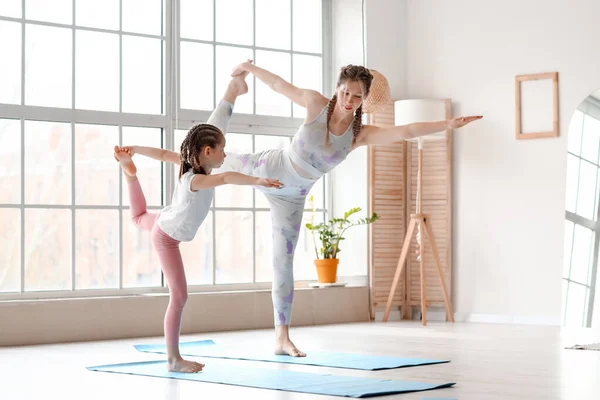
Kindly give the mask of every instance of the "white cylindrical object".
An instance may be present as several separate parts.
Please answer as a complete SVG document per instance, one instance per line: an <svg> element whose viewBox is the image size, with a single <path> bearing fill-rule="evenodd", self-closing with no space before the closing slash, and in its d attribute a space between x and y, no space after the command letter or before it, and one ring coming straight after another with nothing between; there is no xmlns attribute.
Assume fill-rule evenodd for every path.
<svg viewBox="0 0 600 400"><path fill-rule="evenodd" d="M418 122L432 122L446 120L446 101L438 99L410 99L396 101L394 105L395 125L398 126ZM410 141L417 141L418 145L418 149L422 151L424 141L434 139L441 139L445 138L446 132L442 131L434 134L419 137L415 139L410 139ZM417 187L417 213L421 213L420 206L421 188ZM421 243L422 235L419 224L417 228L417 232L416 239L419 246ZM422 256L419 250L417 250L417 262Z"/></svg>
<svg viewBox="0 0 600 400"><path fill-rule="evenodd" d="M396 126L419 122L432 122L446 120L446 101L439 99L410 99L395 101L394 106L395 124ZM445 138L445 130L437 133L420 137L418 141L421 149L423 140Z"/></svg>

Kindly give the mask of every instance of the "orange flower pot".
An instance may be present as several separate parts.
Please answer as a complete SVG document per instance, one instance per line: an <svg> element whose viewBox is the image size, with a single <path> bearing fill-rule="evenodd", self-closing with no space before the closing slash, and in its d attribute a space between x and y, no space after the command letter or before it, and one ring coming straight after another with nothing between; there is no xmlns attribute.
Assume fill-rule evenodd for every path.
<svg viewBox="0 0 600 400"><path fill-rule="evenodd" d="M335 283L337 278L337 268L339 263L339 259L335 258L333 259L315 259L314 262L317 269L318 281L320 283Z"/></svg>

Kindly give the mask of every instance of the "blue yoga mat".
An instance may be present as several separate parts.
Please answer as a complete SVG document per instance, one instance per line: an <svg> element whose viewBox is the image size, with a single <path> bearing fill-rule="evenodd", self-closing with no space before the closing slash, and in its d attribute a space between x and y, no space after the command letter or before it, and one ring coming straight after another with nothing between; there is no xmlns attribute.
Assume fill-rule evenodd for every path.
<svg viewBox="0 0 600 400"><path fill-rule="evenodd" d="M165 378L188 380L285 391L359 398L422 391L450 387L456 383L435 384L389 380L383 380L291 371L270 369L250 368L230 365L214 364L206 366L202 372L194 374L167 372L165 361L150 361L146 362L140 362L89 367L88 370Z"/></svg>
<svg viewBox="0 0 600 400"><path fill-rule="evenodd" d="M331 367L364 370L379 370L426 365L450 362L447 360L440 360L416 358L405 358L359 354L309 351L306 357L293 357L282 355L277 355L250 348L237 347L220 345L211 340L184 342L180 343L180 354L187 356L247 360ZM152 353L166 354L166 347L161 344L134 345L138 351Z"/></svg>

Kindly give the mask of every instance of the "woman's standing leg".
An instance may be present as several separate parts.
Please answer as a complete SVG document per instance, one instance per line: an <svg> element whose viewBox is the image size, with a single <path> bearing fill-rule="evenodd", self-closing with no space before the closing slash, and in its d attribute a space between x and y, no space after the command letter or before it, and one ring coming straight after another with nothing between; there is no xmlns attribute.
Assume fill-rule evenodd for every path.
<svg viewBox="0 0 600 400"><path fill-rule="evenodd" d="M291 317L294 292L293 261L299 236L305 204L305 197L288 197L265 194L270 204L272 223L273 249L273 265L274 271L272 289L272 298L274 310L275 329L276 333L275 353L302 357L306 354L297 349L289 337L289 328Z"/></svg>

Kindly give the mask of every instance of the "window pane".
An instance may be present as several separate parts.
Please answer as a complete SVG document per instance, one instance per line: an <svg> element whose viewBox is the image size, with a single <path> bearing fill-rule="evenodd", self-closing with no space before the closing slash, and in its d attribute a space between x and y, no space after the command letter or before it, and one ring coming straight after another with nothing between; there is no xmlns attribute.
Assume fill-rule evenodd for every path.
<svg viewBox="0 0 600 400"><path fill-rule="evenodd" d="M323 88L322 79L322 58L320 57L293 54L293 84L298 87L305 89L311 89L321 93ZM294 104L294 117L299 118L306 118L306 108Z"/></svg>
<svg viewBox="0 0 600 400"><path fill-rule="evenodd" d="M25 200L25 204L54 204L71 205L71 173L72 169L71 160L71 126L67 123L62 123L31 121L25 121Z"/></svg>
<svg viewBox="0 0 600 400"><path fill-rule="evenodd" d="M255 135L255 152L260 152L265 150L274 149L283 149L290 144L290 138L285 136L263 135ZM259 191L253 189L255 193L255 207L260 208L269 208L269 204L264 194Z"/></svg>
<svg viewBox="0 0 600 400"><path fill-rule="evenodd" d="M180 249L182 256L188 285L204 285L213 283L213 219L212 212L209 212L206 218L200 227L194 239L190 242L181 242Z"/></svg>
<svg viewBox="0 0 600 400"><path fill-rule="evenodd" d="M218 42L248 45L253 45L253 2L250 0L218 0L216 3L216 38Z"/></svg>
<svg viewBox="0 0 600 400"><path fill-rule="evenodd" d="M180 153L180 151L181 145L186 136L188 131L186 130L174 130L174 151L178 153ZM179 166L175 165L173 168L174 175L174 179L177 180L179 176ZM213 202L214 204L214 199Z"/></svg>
<svg viewBox="0 0 600 400"><path fill-rule="evenodd" d="M294 259L294 275L296 280L317 280L316 268L314 264L314 259L316 258L315 247L312 232L305 228L306 224L311 222L312 212L305 212L302 220L298 243ZM313 220L313 223L317 224L323 221L323 212L316 212ZM315 234L317 249L320 249L321 245L319 241L318 234Z"/></svg>
<svg viewBox="0 0 600 400"><path fill-rule="evenodd" d="M566 321L565 325L569 327L583 327L584 317L584 311L586 299L586 289L584 286L571 282L568 286L566 313Z"/></svg>
<svg viewBox="0 0 600 400"><path fill-rule="evenodd" d="M149 231L145 231L135 226L132 222L129 209L122 211L123 227L123 287L160 287L162 278L160 264L152 245ZM158 213L159 210L149 210L150 213Z"/></svg>
<svg viewBox="0 0 600 400"><path fill-rule="evenodd" d="M52 290L70 290L72 285L71 274L71 242L72 238L71 227L71 210L57 209L25 209L25 244L24 248L25 264L25 291Z"/></svg>
<svg viewBox="0 0 600 400"><path fill-rule="evenodd" d="M590 284L588 276L591 255L591 251L593 247L593 231L580 225L576 224L574 230L574 236L573 251L571 265L570 279L579 283L588 285Z"/></svg>
<svg viewBox="0 0 600 400"><path fill-rule="evenodd" d="M25 15L26 19L64 24L69 24L70 26L73 22L73 15L72 13L73 9L72 0L54 0L50 1L46 0L25 0Z"/></svg>
<svg viewBox="0 0 600 400"><path fill-rule="evenodd" d="M256 114L280 116L291 116L291 103L287 98L271 89L267 85L256 79ZM256 64L272 72L287 81L290 81L291 63L290 54L285 53L256 50Z"/></svg>
<svg viewBox="0 0 600 400"><path fill-rule="evenodd" d="M577 214L587 219L594 220L596 213L594 209L596 194L596 190L597 174L598 168L588 162L581 160L580 165L579 184L577 202Z"/></svg>
<svg viewBox="0 0 600 400"><path fill-rule="evenodd" d="M119 111L119 87L120 83L119 76L120 71L119 58L119 35L111 34L76 30L76 37L75 108L80 109L107 111Z"/></svg>
<svg viewBox="0 0 600 400"><path fill-rule="evenodd" d="M181 73L180 80L180 96L181 102L180 107L185 109L204 110L213 110L214 106L213 100L214 96L213 81L213 49L212 45L187 42L181 42L180 47L180 69Z"/></svg>
<svg viewBox="0 0 600 400"><path fill-rule="evenodd" d="M224 185L215 188L215 205L218 207L252 207L252 187L243 185ZM237 154L252 153L252 135L248 134L227 133L225 151L227 157L233 157Z"/></svg>
<svg viewBox="0 0 600 400"><path fill-rule="evenodd" d="M566 195L566 210L570 212L575 213L577 204L577 196L579 176L579 159L571 154L567 154L567 172Z"/></svg>
<svg viewBox="0 0 600 400"><path fill-rule="evenodd" d="M247 283L252 282L253 274L253 243L252 238L254 234L252 212L246 211L217 211L216 216L216 284ZM235 251L232 251L232 244L235 244Z"/></svg>
<svg viewBox="0 0 600 400"><path fill-rule="evenodd" d="M76 210L76 235L75 263L76 273L76 289L118 288L119 282L119 210Z"/></svg>
<svg viewBox="0 0 600 400"><path fill-rule="evenodd" d="M180 34L181 38L185 38L201 40L212 41L213 37L214 22L213 17L213 0L181 0L180 11Z"/></svg>
<svg viewBox="0 0 600 400"><path fill-rule="evenodd" d="M123 103L122 108L124 112L154 114L160 114L162 109L162 72L163 66L161 40L123 35L122 39L123 69Z"/></svg>
<svg viewBox="0 0 600 400"><path fill-rule="evenodd" d="M564 249L563 260L563 278L569 278L569 274L571 262L571 254L573 245L574 223L565 219Z"/></svg>
<svg viewBox="0 0 600 400"><path fill-rule="evenodd" d="M21 260L21 209L0 208L0 292L14 292L20 290Z"/></svg>
<svg viewBox="0 0 600 400"><path fill-rule="evenodd" d="M17 204L21 202L21 132L19 120L12 120L0 119L0 204Z"/></svg>
<svg viewBox="0 0 600 400"><path fill-rule="evenodd" d="M137 176L143 191L148 206L162 206L162 162L140 155L135 155L133 159L137 168ZM123 146L134 145L161 148L162 136L162 130L157 128L149 128L123 127ZM126 180L123 178L123 205L129 205L129 195Z"/></svg>
<svg viewBox="0 0 600 400"><path fill-rule="evenodd" d="M115 30L119 30L119 9L120 5L119 0L76 0L76 18L75 22L77 26L83 26L104 29Z"/></svg>
<svg viewBox="0 0 600 400"><path fill-rule="evenodd" d="M162 0L122 0L122 17L123 31L130 32L154 35L162 35Z"/></svg>
<svg viewBox="0 0 600 400"><path fill-rule="evenodd" d="M0 4L0 15L15 18L22 18L22 0L3 0Z"/></svg>
<svg viewBox="0 0 600 400"><path fill-rule="evenodd" d="M217 96L216 101L219 102L223 95L231 79L231 73L235 66L248 59L254 59L252 49L248 49L224 46L217 46L216 50L217 54L216 79ZM236 99L234 110L235 113L244 113L253 114L253 102L254 80L250 76L245 79L248 85L248 93L241 96Z"/></svg>
<svg viewBox="0 0 600 400"><path fill-rule="evenodd" d="M25 36L25 105L71 108L72 104L72 29L58 28L27 24Z"/></svg>
<svg viewBox="0 0 600 400"><path fill-rule="evenodd" d="M21 45L22 35L20 23L4 21L0 21L0 48L2 52L2 61L0 64L0 89L0 103L17 104L21 104Z"/></svg>
<svg viewBox="0 0 600 400"><path fill-rule="evenodd" d="M112 155L114 146L119 144L118 127L102 125L86 125L76 124L75 129L75 201L77 205L119 205L119 175L121 168Z"/></svg>
<svg viewBox="0 0 600 400"><path fill-rule="evenodd" d="M581 157L595 164L598 164L598 155L600 140L600 121L588 115L585 114L583 126L582 144Z"/></svg>
<svg viewBox="0 0 600 400"><path fill-rule="evenodd" d="M256 10L256 46L288 50L292 47L290 43L291 37L291 28L290 1L274 0L255 0Z"/></svg>
<svg viewBox="0 0 600 400"><path fill-rule="evenodd" d="M581 144L583 125L583 113L576 109L571 118L569 126L568 135L568 152L569 152L575 155L581 155Z"/></svg>
<svg viewBox="0 0 600 400"><path fill-rule="evenodd" d="M257 211L255 214L255 229L254 233L256 238L255 249L256 282L272 282L273 276L273 269L272 248L273 246L271 213L268 211ZM263 195L259 193L257 193L257 199Z"/></svg>
<svg viewBox="0 0 600 400"><path fill-rule="evenodd" d="M309 192L308 196L314 196L314 204L317 209L325 209L325 197L324 190L325 176L323 176L315 183Z"/></svg>
<svg viewBox="0 0 600 400"><path fill-rule="evenodd" d="M322 43L322 0L293 0L293 50L314 53L321 53Z"/></svg>

